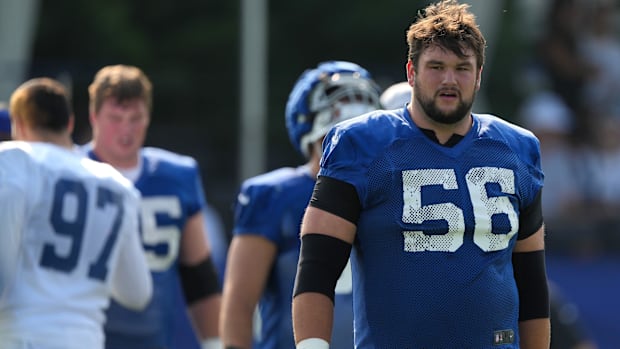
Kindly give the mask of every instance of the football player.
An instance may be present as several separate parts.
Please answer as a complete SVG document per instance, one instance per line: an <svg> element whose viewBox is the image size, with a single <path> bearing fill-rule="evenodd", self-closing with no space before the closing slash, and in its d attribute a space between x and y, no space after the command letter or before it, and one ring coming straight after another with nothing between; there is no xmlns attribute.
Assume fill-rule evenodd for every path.
<svg viewBox="0 0 620 349"><path fill-rule="evenodd" d="M91 158L111 164L127 178L131 180L142 195L141 210L141 233L143 245L153 277L155 290L153 300L144 311L136 312L114 302L107 313L106 332L106 348L110 349L173 348L175 331L184 331L175 326L188 326L195 327L203 348L218 348L218 321L221 291L217 273L213 265L205 232L203 211L205 200L198 164L193 158L157 148L143 146L149 124L152 105L152 84L146 75L137 67L124 65L111 65L99 70L89 88L90 121L93 132L93 141L84 147ZM178 309L179 282L182 286L183 295L187 302L191 319L176 321L179 310L187 317L185 309Z"/></svg>
<svg viewBox="0 0 620 349"><path fill-rule="evenodd" d="M108 307L111 297L126 308L138 311L145 307L152 295L152 280L140 241L138 228L139 194L129 181L110 166L86 158L74 151L71 136L74 120L67 91L59 82L48 78L37 78L26 82L16 89L10 98L10 113L13 123L12 133L15 140L0 143L0 220L2 227L0 244L0 348L8 349L39 348L85 348L102 349L104 345L104 310Z"/></svg>
<svg viewBox="0 0 620 349"><path fill-rule="evenodd" d="M294 347L291 319L291 301L300 244L299 231L304 210L308 203L315 183L324 136L334 124L379 108L379 90L369 73L357 64L343 61L327 61L302 73L290 93L285 112L286 126L292 143L308 162L298 167L284 167L246 180L242 185L238 194L235 210L233 236L227 260L220 327L225 347L247 349L252 348L269 349L288 349ZM352 348L352 313L350 272L347 268L342 274L336 290L336 303L332 342L335 348ZM253 322L253 316L257 303L259 312Z"/></svg>
<svg viewBox="0 0 620 349"><path fill-rule="evenodd" d="M541 202L543 181L538 140L531 132L492 115L472 113L472 105L480 87L486 42L466 4L446 0L426 6L406 33L409 49L406 67L407 81L413 90L411 102L398 109L376 111L337 125L326 136L318 179L302 223L300 260L293 300L293 322L298 349L327 349L330 345L334 286L350 255L354 282L355 346L361 348L550 348L549 300L545 267L544 236Z"/></svg>

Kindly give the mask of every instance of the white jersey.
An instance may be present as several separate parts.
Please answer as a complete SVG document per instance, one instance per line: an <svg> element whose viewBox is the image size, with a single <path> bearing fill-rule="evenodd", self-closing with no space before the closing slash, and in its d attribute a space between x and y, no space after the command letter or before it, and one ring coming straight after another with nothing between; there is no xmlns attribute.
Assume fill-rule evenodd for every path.
<svg viewBox="0 0 620 349"><path fill-rule="evenodd" d="M105 320L104 310L109 306L110 297L130 307L139 309L146 305L152 294L152 282L138 233L138 211L140 195L133 185L109 165L93 161L75 152L47 143L11 142L0 143L0 252L0 348L103 348L104 338L102 327Z"/></svg>

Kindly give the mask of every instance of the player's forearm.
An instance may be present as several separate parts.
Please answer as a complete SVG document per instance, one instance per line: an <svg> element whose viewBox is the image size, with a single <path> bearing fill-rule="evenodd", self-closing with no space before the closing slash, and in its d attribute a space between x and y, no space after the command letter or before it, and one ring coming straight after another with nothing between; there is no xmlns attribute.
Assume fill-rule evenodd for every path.
<svg viewBox="0 0 620 349"><path fill-rule="evenodd" d="M548 349L550 346L550 323L549 318L544 318L540 319L533 319L519 322L520 342L520 347L523 349Z"/></svg>
<svg viewBox="0 0 620 349"><path fill-rule="evenodd" d="M190 312L195 328L196 328L201 339L219 337L219 322L218 324L221 304L221 294L213 294L213 295L195 302L189 307Z"/></svg>
<svg viewBox="0 0 620 349"><path fill-rule="evenodd" d="M220 319L220 330L222 341L226 348L231 347L231 348L248 349L252 348L253 318L253 311L251 307L242 307L238 304L242 302L236 302L236 304L229 304L231 307L223 307Z"/></svg>
<svg viewBox="0 0 620 349"><path fill-rule="evenodd" d="M320 338L329 342L331 338L331 334L333 319L333 302L324 294L308 292L297 295L293 300L292 310L293 318L293 325L296 344L307 338Z"/></svg>

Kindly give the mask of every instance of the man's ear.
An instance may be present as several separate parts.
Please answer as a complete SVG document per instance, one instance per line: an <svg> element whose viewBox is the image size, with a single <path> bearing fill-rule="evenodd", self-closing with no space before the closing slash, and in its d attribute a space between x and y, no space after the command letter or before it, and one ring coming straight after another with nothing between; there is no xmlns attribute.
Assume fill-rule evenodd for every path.
<svg viewBox="0 0 620 349"><path fill-rule="evenodd" d="M483 67L481 65L480 71L479 69L476 85L476 91L478 91L479 90L481 86L481 82L482 78Z"/></svg>
<svg viewBox="0 0 620 349"><path fill-rule="evenodd" d="M69 117L69 118L67 126L67 130L69 134L72 134L74 129L75 123L75 118L73 114Z"/></svg>
<svg viewBox="0 0 620 349"><path fill-rule="evenodd" d="M408 81L411 86L412 86L415 75L415 71L413 63L411 60L408 60L406 64L407 81Z"/></svg>
<svg viewBox="0 0 620 349"><path fill-rule="evenodd" d="M94 111L89 109L89 122L91 126L92 127L96 121L96 116Z"/></svg>

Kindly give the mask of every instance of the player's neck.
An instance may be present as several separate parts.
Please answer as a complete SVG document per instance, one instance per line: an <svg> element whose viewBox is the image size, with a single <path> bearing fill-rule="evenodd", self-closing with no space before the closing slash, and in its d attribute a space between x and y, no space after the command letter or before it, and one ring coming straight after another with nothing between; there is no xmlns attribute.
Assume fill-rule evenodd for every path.
<svg viewBox="0 0 620 349"><path fill-rule="evenodd" d="M72 150L74 146L74 144L71 138L68 134L64 133L60 133L41 131L34 131L22 134L22 140L33 142L39 142L50 143L67 149Z"/></svg>
<svg viewBox="0 0 620 349"><path fill-rule="evenodd" d="M128 179L132 182L134 183L137 181L141 174L142 171L141 160L137 165L131 168L117 168L117 169L124 177Z"/></svg>
<svg viewBox="0 0 620 349"><path fill-rule="evenodd" d="M427 127L434 132L436 137L440 144L445 144L451 140L454 135L465 136L471 127L472 121L471 116L464 118L464 122L460 122L454 125L437 124L432 127Z"/></svg>
<svg viewBox="0 0 620 349"><path fill-rule="evenodd" d="M322 142L315 142L313 147L311 151L310 157L306 165L310 170L310 175L316 178L317 175L320 169L320 160L322 153Z"/></svg>
<svg viewBox="0 0 620 349"><path fill-rule="evenodd" d="M419 128L433 131L437 139L440 144L445 144L455 135L465 136L471 128L473 123L473 118L470 111L468 115L461 120L453 124L447 124L434 121L420 110L413 109L409 103L408 107L412 120Z"/></svg>
<svg viewBox="0 0 620 349"><path fill-rule="evenodd" d="M139 158L139 154L134 155L125 157L120 157L114 156L108 152L102 150L102 148L94 146L93 151L99 160L103 162L107 163L116 169L120 171L127 170L131 170L137 167L140 163Z"/></svg>
<svg viewBox="0 0 620 349"><path fill-rule="evenodd" d="M314 178L316 178L320 168L319 161L311 160L307 162L306 166L307 166L309 170L309 174Z"/></svg>

